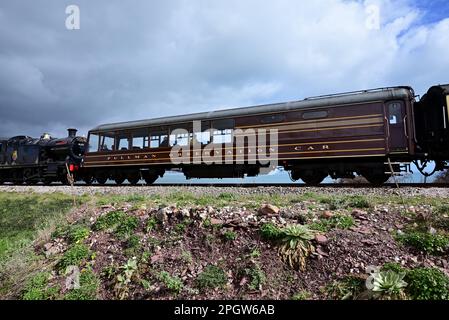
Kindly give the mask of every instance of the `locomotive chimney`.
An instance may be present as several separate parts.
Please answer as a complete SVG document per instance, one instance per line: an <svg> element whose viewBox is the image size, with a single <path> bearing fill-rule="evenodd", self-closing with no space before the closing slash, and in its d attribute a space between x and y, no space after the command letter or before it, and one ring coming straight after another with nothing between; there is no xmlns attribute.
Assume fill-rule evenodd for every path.
<svg viewBox="0 0 449 320"><path fill-rule="evenodd" d="M73 128L66 129L68 130L68 137L73 138L75 138L78 130Z"/></svg>

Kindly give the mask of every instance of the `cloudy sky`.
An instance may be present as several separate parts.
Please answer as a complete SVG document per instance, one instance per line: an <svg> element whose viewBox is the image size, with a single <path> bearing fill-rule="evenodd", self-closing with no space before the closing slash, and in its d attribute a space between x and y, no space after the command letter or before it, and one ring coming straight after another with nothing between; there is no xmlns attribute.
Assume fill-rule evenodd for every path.
<svg viewBox="0 0 449 320"><path fill-rule="evenodd" d="M308 96L352 90L395 85L412 85L420 95L431 85L449 82L449 2L445 0L360 1L338 0L305 1L301 0L175 0L164 1L36 0L1 0L0 6L0 137L25 134L36 136L48 131L57 136L64 135L66 127L78 127L84 135L88 129L102 123L148 118L259 104L302 99ZM66 29L66 7L73 4L80 8L80 30ZM380 9L379 29L373 21L373 5Z"/></svg>

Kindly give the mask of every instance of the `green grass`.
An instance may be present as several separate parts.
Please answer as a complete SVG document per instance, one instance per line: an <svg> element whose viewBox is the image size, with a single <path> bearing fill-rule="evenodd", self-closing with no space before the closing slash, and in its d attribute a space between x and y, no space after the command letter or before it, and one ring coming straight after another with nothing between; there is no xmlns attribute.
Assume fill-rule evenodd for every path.
<svg viewBox="0 0 449 320"><path fill-rule="evenodd" d="M49 227L54 224L73 207L73 197L60 194L46 194L44 195L8 193L0 193L0 266L9 258L11 254L29 245L36 237L39 231ZM82 198L77 200L83 200Z"/></svg>
<svg viewBox="0 0 449 320"><path fill-rule="evenodd" d="M354 219L350 216L338 214L328 219L321 219L320 221L313 223L309 226L311 228L310 229L323 232L328 232L333 229L348 229L352 227L355 223Z"/></svg>
<svg viewBox="0 0 449 320"><path fill-rule="evenodd" d="M89 249L86 245L82 244L75 244L66 251L59 262L58 263L58 269L59 269L64 272L65 271L67 267L72 266L79 266L78 267L84 262L88 260L91 255L91 253Z"/></svg>
<svg viewBox="0 0 449 320"><path fill-rule="evenodd" d="M77 289L73 289L64 295L64 300L97 300L97 294L100 282L96 275L92 271L88 269L83 269L79 277L79 283L80 287Z"/></svg>
<svg viewBox="0 0 449 320"><path fill-rule="evenodd" d="M211 289L222 288L227 284L227 276L225 272L220 268L216 266L211 265L206 267L203 272L198 275L196 281L198 288L203 290L207 289Z"/></svg>
<svg viewBox="0 0 449 320"><path fill-rule="evenodd" d="M45 272L41 272L32 277L28 282L22 295L22 300L53 300L58 298L60 289L58 286L49 286L50 273Z"/></svg>
<svg viewBox="0 0 449 320"><path fill-rule="evenodd" d="M158 277L161 282L163 282L167 289L171 291L176 293L180 293L182 291L183 287L183 283L181 279L177 277L173 276L171 276L168 272L164 271L163 271L159 273Z"/></svg>
<svg viewBox="0 0 449 320"><path fill-rule="evenodd" d="M397 235L397 240L401 243L405 245L411 246L417 249L431 254L435 254L444 253L447 249L449 245L449 239L447 236L438 234L433 235L427 232L415 231L411 231L401 235Z"/></svg>

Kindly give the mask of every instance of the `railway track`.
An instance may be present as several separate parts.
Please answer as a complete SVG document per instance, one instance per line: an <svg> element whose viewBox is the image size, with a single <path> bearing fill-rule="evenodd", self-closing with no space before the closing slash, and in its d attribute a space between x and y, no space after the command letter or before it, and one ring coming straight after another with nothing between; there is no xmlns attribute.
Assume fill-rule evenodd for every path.
<svg viewBox="0 0 449 320"><path fill-rule="evenodd" d="M392 183L388 183L381 186L375 186L368 184L339 184L335 183L322 184L318 186L309 186L304 184L294 183L160 183L149 186L141 184L132 187L136 188L151 187L196 187L233 188L261 188L265 187L288 188L362 188L360 189L367 188L377 189L388 188L405 188L449 188L449 183L402 183L396 184ZM128 184L118 185L110 183L112 184L101 185L95 184L88 186L92 188L100 188L109 187L113 188L130 187L132 186ZM4 184L3 187L26 186L33 187L33 185ZM60 187L63 185L54 183L56 184L46 185L46 187ZM73 185L76 187L85 187L86 185L81 183ZM36 185L37 186L45 186L41 184Z"/></svg>

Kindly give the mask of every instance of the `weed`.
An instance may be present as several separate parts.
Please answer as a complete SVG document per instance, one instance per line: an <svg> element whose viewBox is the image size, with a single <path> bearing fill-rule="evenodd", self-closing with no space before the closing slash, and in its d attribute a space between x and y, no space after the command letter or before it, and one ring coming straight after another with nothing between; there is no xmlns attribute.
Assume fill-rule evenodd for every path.
<svg viewBox="0 0 449 320"><path fill-rule="evenodd" d="M156 218L152 217L153 218L148 219L145 230L146 230L147 234L148 233L153 230L156 229L156 228L158 224L158 220L157 222Z"/></svg>
<svg viewBox="0 0 449 320"><path fill-rule="evenodd" d="M123 272L117 276L117 281L118 281L115 287L118 297L122 300L128 297L129 293L129 285L131 282L134 274L137 270L138 269L137 265L137 261L134 257L133 259L129 259L126 264L120 267L120 269L124 271Z"/></svg>
<svg viewBox="0 0 449 320"><path fill-rule="evenodd" d="M163 271L159 273L158 278L161 282L163 282L167 289L171 291L179 294L182 290L183 286L183 283L181 279L177 277L173 276L171 276L168 272L164 271Z"/></svg>
<svg viewBox="0 0 449 320"><path fill-rule="evenodd" d="M57 299L59 292L60 288L55 286L49 286L48 281L50 277L50 273L43 272L36 275L29 280L25 288L25 290L22 296L22 300L50 300Z"/></svg>
<svg viewBox="0 0 449 320"><path fill-rule="evenodd" d="M122 218L115 230L115 234L120 238L122 239L127 237L131 235L137 228L139 224L139 219L136 217L132 216L128 216L123 218Z"/></svg>
<svg viewBox="0 0 449 320"><path fill-rule="evenodd" d="M413 231L397 236L397 240L403 244L410 246L422 251L432 254L443 253L448 248L449 244L449 238L445 236L437 234L432 234L425 232Z"/></svg>
<svg viewBox="0 0 449 320"><path fill-rule="evenodd" d="M373 277L373 286L372 290L374 293L374 297L387 300L396 299L405 299L406 297L404 292L404 288L406 288L407 284L404 280L406 274L405 272L397 273L393 271L381 271L374 274Z"/></svg>
<svg viewBox="0 0 449 320"><path fill-rule="evenodd" d="M346 199L347 207L363 209L365 208L369 208L371 207L371 203L370 202L366 197L358 195L354 195L356 196L350 196L346 197Z"/></svg>
<svg viewBox="0 0 449 320"><path fill-rule="evenodd" d="M302 291L296 294L292 297L292 300L301 301L307 300L311 300L312 296L312 294L310 292L306 291Z"/></svg>
<svg viewBox="0 0 449 320"><path fill-rule="evenodd" d="M261 266L257 265L251 268L245 269L245 273L250 279L248 286L250 290L259 290L261 287L266 281L266 276L264 272L260 267Z"/></svg>
<svg viewBox="0 0 449 320"><path fill-rule="evenodd" d="M65 252L65 253L61 259L58 263L58 269L63 270L70 266L79 266L84 262L90 257L91 253L89 249L86 245L82 244L75 244Z"/></svg>
<svg viewBox="0 0 449 320"><path fill-rule="evenodd" d="M253 259L255 258L259 258L261 255L261 254L260 250L256 248L257 249L252 250L249 255L249 257Z"/></svg>
<svg viewBox="0 0 449 320"><path fill-rule="evenodd" d="M224 236L225 241L227 241L231 242L236 240L237 236L237 234L233 231L228 230L223 233L223 238Z"/></svg>
<svg viewBox="0 0 449 320"><path fill-rule="evenodd" d="M79 243L88 238L90 233L90 230L86 227L82 225L73 225L69 230L67 234L68 240L72 243Z"/></svg>
<svg viewBox="0 0 449 320"><path fill-rule="evenodd" d="M290 225L282 230L283 236L282 240L283 245L281 246L280 251L281 257L283 261L293 268L296 269L304 270L306 263L306 259L315 249L311 242L312 239L314 239L314 232L306 226L300 225Z"/></svg>
<svg viewBox="0 0 449 320"><path fill-rule="evenodd" d="M196 281L198 288L203 289L201 290L207 289L211 289L220 288L224 287L227 283L227 276L223 269L213 265L209 265L211 266L206 267L202 273L198 275Z"/></svg>
<svg viewBox="0 0 449 320"><path fill-rule="evenodd" d="M101 231L105 230L110 229L119 224L126 215L123 211L113 211L99 217L93 226L93 230L96 231Z"/></svg>
<svg viewBox="0 0 449 320"><path fill-rule="evenodd" d="M332 299L339 300L355 300L360 294L364 289L365 283L363 279L351 276L349 276L339 281L335 281L331 284L326 287L326 291L328 296Z"/></svg>
<svg viewBox="0 0 449 320"><path fill-rule="evenodd" d="M80 286L77 290L76 288L69 291L64 297L65 300L96 300L100 281L93 272L93 271L89 269L85 269L81 271L79 279L80 283L79 282Z"/></svg>
<svg viewBox="0 0 449 320"><path fill-rule="evenodd" d="M263 239L268 240L278 240L282 238L283 237L283 233L281 228L277 227L275 224L271 223L266 223L260 228L260 232Z"/></svg>
<svg viewBox="0 0 449 320"><path fill-rule="evenodd" d="M191 253L187 251L183 250L181 254L181 260L188 264L192 264L193 263L193 259Z"/></svg>
<svg viewBox="0 0 449 320"><path fill-rule="evenodd" d="M405 280L409 283L407 290L409 295L412 299L419 300L449 300L449 277L442 272L438 269L434 268L418 268L412 270L408 272Z"/></svg>
<svg viewBox="0 0 449 320"><path fill-rule="evenodd" d="M353 217L345 215L335 215L328 219L323 219L318 222L312 223L310 226L311 229L323 232L328 232L333 229L348 229L352 227L355 223Z"/></svg>

